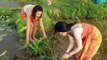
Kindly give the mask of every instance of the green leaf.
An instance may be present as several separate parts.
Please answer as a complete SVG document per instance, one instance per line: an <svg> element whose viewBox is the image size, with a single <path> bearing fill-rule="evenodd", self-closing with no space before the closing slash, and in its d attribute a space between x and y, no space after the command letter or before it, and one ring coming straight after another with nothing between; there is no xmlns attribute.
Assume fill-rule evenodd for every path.
<svg viewBox="0 0 107 60"><path fill-rule="evenodd" d="M27 27L25 26L23 27L18 31L21 32L25 31Z"/></svg>
<svg viewBox="0 0 107 60"><path fill-rule="evenodd" d="M4 34L0 35L0 41L3 41L3 37L7 36L5 35L7 34Z"/></svg>
<svg viewBox="0 0 107 60"><path fill-rule="evenodd" d="M3 34L0 36L4 37L8 35L7 34Z"/></svg>
<svg viewBox="0 0 107 60"><path fill-rule="evenodd" d="M2 28L0 28L0 31L4 31L4 29Z"/></svg>
<svg viewBox="0 0 107 60"><path fill-rule="evenodd" d="M6 29L7 32L13 32L15 30L10 29Z"/></svg>
<svg viewBox="0 0 107 60"><path fill-rule="evenodd" d="M7 52L7 50L4 51L4 52L0 54L0 57L6 54Z"/></svg>

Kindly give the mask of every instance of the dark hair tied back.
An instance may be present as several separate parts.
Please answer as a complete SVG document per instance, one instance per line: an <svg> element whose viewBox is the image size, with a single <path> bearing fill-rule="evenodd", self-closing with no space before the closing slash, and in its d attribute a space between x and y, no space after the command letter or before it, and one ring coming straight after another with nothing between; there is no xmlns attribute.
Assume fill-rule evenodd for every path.
<svg viewBox="0 0 107 60"><path fill-rule="evenodd" d="M78 22L72 22L74 23L67 24L68 29L70 30L70 29L73 25L77 23Z"/></svg>
<svg viewBox="0 0 107 60"><path fill-rule="evenodd" d="M60 21L58 22L57 22L54 28L54 32L65 32L69 31L72 26L78 22L76 22L68 24L64 21Z"/></svg>

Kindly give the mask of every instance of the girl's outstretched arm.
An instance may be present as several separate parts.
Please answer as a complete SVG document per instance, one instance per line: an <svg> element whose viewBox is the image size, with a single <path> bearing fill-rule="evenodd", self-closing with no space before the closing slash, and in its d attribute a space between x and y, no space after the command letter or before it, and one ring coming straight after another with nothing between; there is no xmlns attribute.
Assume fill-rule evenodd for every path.
<svg viewBox="0 0 107 60"><path fill-rule="evenodd" d="M31 23L30 25L30 19L28 17L29 21L28 19L27 24L26 36L26 46L28 46L30 38L30 27Z"/></svg>
<svg viewBox="0 0 107 60"><path fill-rule="evenodd" d="M74 38L72 36L68 35L69 40L70 42L67 50L66 51L68 54L73 47L74 43Z"/></svg>
<svg viewBox="0 0 107 60"><path fill-rule="evenodd" d="M31 32L30 34L30 29L31 25L30 27L31 23L31 20L30 15L31 17L31 12L32 11L28 10L27 15L27 22L26 26L27 24L26 36L26 46L28 46L30 39L31 34L30 36Z"/></svg>
<svg viewBox="0 0 107 60"><path fill-rule="evenodd" d="M72 36L68 35L68 37L70 41L68 48L65 53L61 58L61 59L65 59L69 57L70 57L69 53L72 48L73 48L74 42L74 38Z"/></svg>
<svg viewBox="0 0 107 60"><path fill-rule="evenodd" d="M44 27L42 18L40 18L40 25L43 33L43 37L46 38L47 38L47 37Z"/></svg>
<svg viewBox="0 0 107 60"><path fill-rule="evenodd" d="M79 27L80 28L76 28L72 31L75 33L73 33L76 40L77 46L69 55L71 56L79 52L82 48L82 39L81 35L83 31L83 28Z"/></svg>

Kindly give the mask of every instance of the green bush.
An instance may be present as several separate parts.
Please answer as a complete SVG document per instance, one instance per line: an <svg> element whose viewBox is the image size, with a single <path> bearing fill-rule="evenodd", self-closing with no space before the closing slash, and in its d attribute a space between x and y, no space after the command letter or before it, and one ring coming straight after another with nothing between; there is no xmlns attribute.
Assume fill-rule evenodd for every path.
<svg viewBox="0 0 107 60"><path fill-rule="evenodd" d="M91 3L86 6L88 6L87 13L87 17L96 18L102 18L106 16L107 16L107 13L106 15L107 12L106 13L107 8L106 6L102 4L97 4ZM104 8L104 6L105 6L105 7Z"/></svg>
<svg viewBox="0 0 107 60"><path fill-rule="evenodd" d="M65 5L67 4L59 5L60 6L56 8L60 8L61 14L64 15L62 16L66 18L67 16L67 18L72 17L82 17L95 18L103 18L107 16L107 4L96 4L92 2L86 3L80 2L76 4L75 3L69 4ZM62 6L63 6L63 7L62 8ZM66 9L65 10L65 8L66 8Z"/></svg>
<svg viewBox="0 0 107 60"><path fill-rule="evenodd" d="M81 17L86 16L87 12L86 10L87 8L85 4L84 3L81 3L77 4L65 5L64 7L60 7L61 12L62 10L62 15L63 13L66 17L66 15L69 17L77 17L75 16ZM66 8L66 9L65 10L65 8Z"/></svg>
<svg viewBox="0 0 107 60"><path fill-rule="evenodd" d="M0 8L0 16L13 16L13 15L14 11L13 13L12 8Z"/></svg>

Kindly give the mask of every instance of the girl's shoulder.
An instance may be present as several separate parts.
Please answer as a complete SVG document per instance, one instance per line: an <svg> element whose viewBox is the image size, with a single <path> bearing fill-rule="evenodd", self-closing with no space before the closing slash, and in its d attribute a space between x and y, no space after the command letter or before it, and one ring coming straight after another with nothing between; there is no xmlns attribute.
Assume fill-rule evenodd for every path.
<svg viewBox="0 0 107 60"><path fill-rule="evenodd" d="M73 30L77 28L81 28L82 26L82 24L81 23L78 23L74 24L71 28L71 30Z"/></svg>
<svg viewBox="0 0 107 60"><path fill-rule="evenodd" d="M32 5L28 4L30 5L25 5L23 9L26 14L30 11L31 12L32 12L32 8L33 9L35 5Z"/></svg>
<svg viewBox="0 0 107 60"><path fill-rule="evenodd" d="M72 33L78 35L76 34L80 35L83 31L83 27L81 23L78 23L76 24L71 27L71 31Z"/></svg>
<svg viewBox="0 0 107 60"><path fill-rule="evenodd" d="M34 6L31 4L27 4L25 5L23 6L25 7Z"/></svg>
<svg viewBox="0 0 107 60"><path fill-rule="evenodd" d="M33 8L35 5L28 4L24 6L24 9Z"/></svg>

